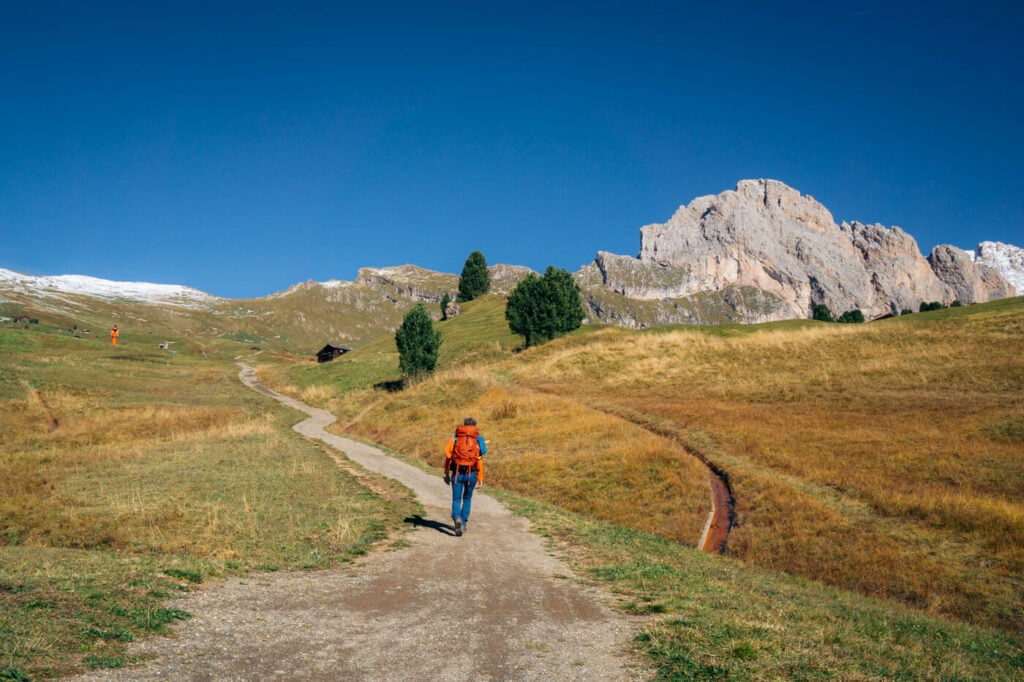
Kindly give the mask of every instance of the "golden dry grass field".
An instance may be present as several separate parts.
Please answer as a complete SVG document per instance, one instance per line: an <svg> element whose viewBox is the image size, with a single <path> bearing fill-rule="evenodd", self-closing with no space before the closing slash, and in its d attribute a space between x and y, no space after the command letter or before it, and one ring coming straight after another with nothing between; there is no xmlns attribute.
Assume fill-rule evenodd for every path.
<svg viewBox="0 0 1024 682"><path fill-rule="evenodd" d="M516 354L512 359L440 371L427 381L395 394L373 389L345 393L320 385L317 398L340 414L342 427L438 466L446 433L466 414L477 417L490 444L488 478L494 484L586 515L694 546L709 508L707 475L691 454L700 453L727 472L737 501L737 524L729 543L729 556L745 563L912 606L923 612L1022 634L1024 622L1024 299L978 305L858 325L799 322L753 327L659 329L640 333L615 329L583 334Z"/></svg>

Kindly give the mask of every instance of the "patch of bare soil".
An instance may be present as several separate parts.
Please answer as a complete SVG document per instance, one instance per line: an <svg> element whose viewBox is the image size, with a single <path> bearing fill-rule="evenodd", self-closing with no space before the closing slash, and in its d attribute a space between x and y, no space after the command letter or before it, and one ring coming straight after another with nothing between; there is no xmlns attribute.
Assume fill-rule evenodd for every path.
<svg viewBox="0 0 1024 682"><path fill-rule="evenodd" d="M426 509L425 518L409 519L408 546L395 551L376 552L352 566L323 571L254 575L199 588L177 605L195 616L177 627L173 636L151 638L132 645L128 655L149 658L148 664L128 669L97 671L74 679L83 680L626 680L650 678L630 654L630 640L641 621L615 610L610 595L581 583L564 562L550 554L523 518L514 516L482 491L476 492L467 533L457 538L450 524L450 491L439 478L387 456L379 449L325 432L322 428L334 420L333 415L275 393L258 384L252 369L244 366L240 378L248 385L310 415L294 429L323 441L367 469L392 477L412 489Z"/></svg>

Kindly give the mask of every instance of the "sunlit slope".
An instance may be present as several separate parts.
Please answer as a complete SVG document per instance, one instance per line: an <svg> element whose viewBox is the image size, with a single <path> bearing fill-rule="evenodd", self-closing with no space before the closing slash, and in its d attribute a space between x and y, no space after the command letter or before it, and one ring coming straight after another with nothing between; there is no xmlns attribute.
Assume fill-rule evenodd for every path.
<svg viewBox="0 0 1024 682"><path fill-rule="evenodd" d="M314 358L303 364L295 365L290 362L282 365L271 358L262 359L261 372L274 380L279 388L295 395L305 390L304 398L322 402L327 398L339 398L350 391L378 385L382 387L397 387L402 378L398 368L399 357L393 333L383 333L332 362L317 365ZM506 297L498 295L487 295L461 305L462 313L450 320L435 322L435 327L442 335L440 366L449 368L469 364L482 364L509 357L515 349L522 345L522 338L511 333L504 317Z"/></svg>
<svg viewBox="0 0 1024 682"><path fill-rule="evenodd" d="M713 336L700 329L634 334L610 330L590 338L575 339L528 353L509 371L514 382L624 416L701 451L727 471L736 493L739 524L730 542L730 553L747 561L979 623L1020 630L1024 621L1024 478L1024 298L911 316L864 325L780 324L766 329L744 328L734 336Z"/></svg>
<svg viewBox="0 0 1024 682"><path fill-rule="evenodd" d="M564 339L484 365L439 371L432 380L395 394L371 390L328 397L351 430L437 463L439 439L465 414L476 416L495 447L489 461L492 480L540 499L690 544L709 507L705 477L682 450L699 451L727 472L737 498L738 524L729 543L731 554L746 561L976 623L1020 631L1024 604L1024 434L1024 301L1020 298L858 325L791 322L760 326L666 329L638 332L608 329Z"/></svg>

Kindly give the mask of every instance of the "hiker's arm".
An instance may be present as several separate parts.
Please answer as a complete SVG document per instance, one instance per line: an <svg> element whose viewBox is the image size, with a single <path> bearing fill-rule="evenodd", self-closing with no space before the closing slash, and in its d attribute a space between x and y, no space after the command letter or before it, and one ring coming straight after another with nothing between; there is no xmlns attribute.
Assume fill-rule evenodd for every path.
<svg viewBox="0 0 1024 682"><path fill-rule="evenodd" d="M446 443L445 451L444 472L443 477L446 484L450 483L450 476L453 453L454 437Z"/></svg>

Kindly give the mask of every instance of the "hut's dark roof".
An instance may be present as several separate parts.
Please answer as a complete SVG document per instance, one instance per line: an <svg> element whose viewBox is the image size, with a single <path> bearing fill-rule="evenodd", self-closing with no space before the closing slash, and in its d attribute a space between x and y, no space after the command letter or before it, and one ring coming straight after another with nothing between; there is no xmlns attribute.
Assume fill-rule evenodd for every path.
<svg viewBox="0 0 1024 682"><path fill-rule="evenodd" d="M352 348L347 346L338 345L330 344L326 344L318 353L318 354L327 352L331 352L335 350L339 350L343 352L348 352L352 350Z"/></svg>

